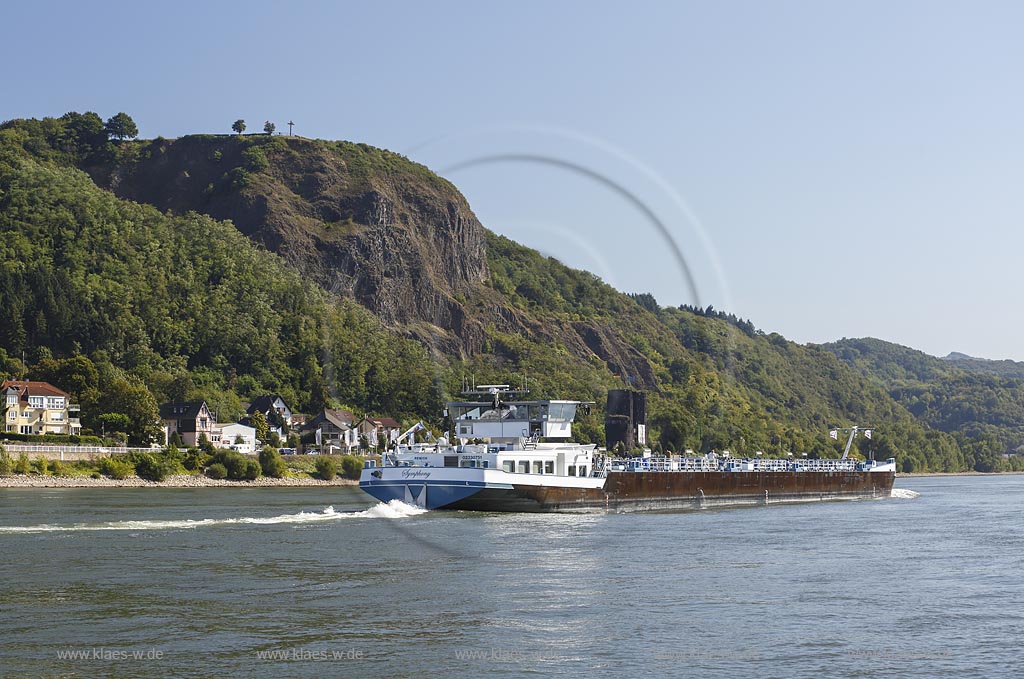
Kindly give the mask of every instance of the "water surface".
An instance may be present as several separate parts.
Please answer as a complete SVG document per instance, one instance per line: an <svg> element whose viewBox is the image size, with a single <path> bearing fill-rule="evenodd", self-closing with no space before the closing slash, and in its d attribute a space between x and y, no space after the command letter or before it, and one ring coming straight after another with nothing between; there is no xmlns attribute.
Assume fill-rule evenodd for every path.
<svg viewBox="0 0 1024 679"><path fill-rule="evenodd" d="M422 677L428 674L560 677L581 676L818 677L990 677L1013 674L1024 627L1020 509L1024 500L1024 476L898 479L897 486L921 494L911 498L658 514L531 515L424 512L402 505L379 505L355 488L0 489L0 675L14 677L118 676L123 677Z"/></svg>

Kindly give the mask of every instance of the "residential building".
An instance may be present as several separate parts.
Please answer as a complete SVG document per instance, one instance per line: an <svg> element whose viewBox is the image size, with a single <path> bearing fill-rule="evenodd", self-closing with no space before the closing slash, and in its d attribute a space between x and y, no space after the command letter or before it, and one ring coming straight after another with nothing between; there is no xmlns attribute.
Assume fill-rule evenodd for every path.
<svg viewBox="0 0 1024 679"><path fill-rule="evenodd" d="M167 429L168 442L176 431L185 445L190 447L198 445L203 433L212 442L214 419L205 401L199 401L174 402L166 403L160 406L160 417Z"/></svg>
<svg viewBox="0 0 1024 679"><path fill-rule="evenodd" d="M401 425L391 417L373 417L367 416L362 419L357 426L358 435L366 437L371 447L375 448L379 446L386 447L398 438L401 432Z"/></svg>
<svg viewBox="0 0 1024 679"><path fill-rule="evenodd" d="M280 436L284 436L287 430L293 427L293 413L280 395L276 394L268 394L257 397L249 406L246 412L250 417L256 412L261 412L266 418L269 428Z"/></svg>
<svg viewBox="0 0 1024 679"><path fill-rule="evenodd" d="M46 434L80 435L80 405L70 403L70 395L46 382L7 380L0 384L3 407L6 411L3 419L5 432L36 435Z"/></svg>
<svg viewBox="0 0 1024 679"><path fill-rule="evenodd" d="M244 454L254 454L258 452L257 446L261 443L256 440L256 428L239 423L218 423L213 426L211 440L216 447L231 449Z"/></svg>
<svg viewBox="0 0 1024 679"><path fill-rule="evenodd" d="M316 433L315 444L328 451L331 447L347 450L357 446L357 436L354 428L355 416L351 411L336 409L326 409L305 423L304 431Z"/></svg>

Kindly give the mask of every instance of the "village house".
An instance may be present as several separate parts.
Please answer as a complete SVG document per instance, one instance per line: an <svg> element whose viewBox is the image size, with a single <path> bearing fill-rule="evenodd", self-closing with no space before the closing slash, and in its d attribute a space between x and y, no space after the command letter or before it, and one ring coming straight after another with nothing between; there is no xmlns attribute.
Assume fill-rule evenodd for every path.
<svg viewBox="0 0 1024 679"><path fill-rule="evenodd" d="M249 406L246 411L249 417L248 421L251 425L251 416L256 412L262 413L266 419L270 430L275 432L280 436L285 436L286 432L295 426L292 411L280 395L276 394L268 394L257 397Z"/></svg>
<svg viewBox="0 0 1024 679"><path fill-rule="evenodd" d="M214 419L205 401L199 401L174 402L166 403L160 406L160 417L166 427L167 443L176 431L179 435L183 444L190 447L197 446L203 434L212 442Z"/></svg>
<svg viewBox="0 0 1024 679"><path fill-rule="evenodd" d="M389 417L372 417L368 416L362 419L357 426L357 431L360 436L365 436L369 444L373 449L379 446L386 447L399 438L401 427L397 421Z"/></svg>
<svg viewBox="0 0 1024 679"><path fill-rule="evenodd" d="M231 449L244 454L255 454L259 443L256 437L256 428L239 423L218 423L213 426L211 440L215 447Z"/></svg>
<svg viewBox="0 0 1024 679"><path fill-rule="evenodd" d="M303 431L315 433L314 443L325 450L329 450L333 447L345 450L350 450L358 445L357 435L354 428L355 416L351 411L340 409L326 409L307 421Z"/></svg>
<svg viewBox="0 0 1024 679"><path fill-rule="evenodd" d="M81 431L79 415L80 405L71 404L69 394L46 382L6 380L0 386L0 392L4 414L4 431L8 433L28 434L32 435L49 434L80 435Z"/></svg>

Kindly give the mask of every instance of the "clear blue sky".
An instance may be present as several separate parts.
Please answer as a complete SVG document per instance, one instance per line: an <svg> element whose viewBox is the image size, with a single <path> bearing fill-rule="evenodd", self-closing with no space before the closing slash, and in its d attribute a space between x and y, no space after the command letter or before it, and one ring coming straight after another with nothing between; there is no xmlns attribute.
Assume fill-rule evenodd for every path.
<svg viewBox="0 0 1024 679"><path fill-rule="evenodd" d="M228 130L238 117L257 130L266 119L307 136L362 141L402 152L447 176L462 189L485 226L595 273L625 292L651 291L662 304L714 304L803 343L872 335L939 355L955 350L990 358L1024 359L1024 317L1020 312L1024 162L1024 4L1013 2L726 2L514 3L485 8L484 3L184 2L154 6L131 2L11 3L3 9L1 120L94 110L104 117L126 110L146 137ZM671 248L680 249L696 289L690 287Z"/></svg>

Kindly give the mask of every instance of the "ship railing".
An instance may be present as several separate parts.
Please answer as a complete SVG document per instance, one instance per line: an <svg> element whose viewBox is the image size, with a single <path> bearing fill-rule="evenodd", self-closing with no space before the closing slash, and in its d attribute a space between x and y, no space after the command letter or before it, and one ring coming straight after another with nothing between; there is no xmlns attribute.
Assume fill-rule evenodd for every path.
<svg viewBox="0 0 1024 679"><path fill-rule="evenodd" d="M858 460L848 459L806 459L791 463L794 468L801 471L853 471L857 469Z"/></svg>

